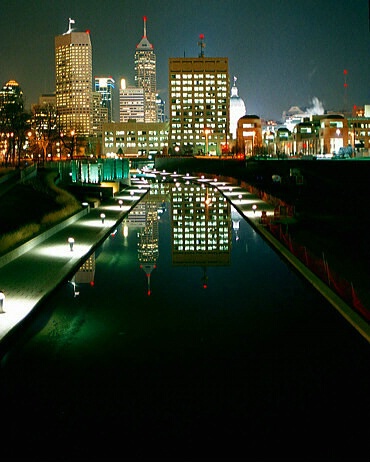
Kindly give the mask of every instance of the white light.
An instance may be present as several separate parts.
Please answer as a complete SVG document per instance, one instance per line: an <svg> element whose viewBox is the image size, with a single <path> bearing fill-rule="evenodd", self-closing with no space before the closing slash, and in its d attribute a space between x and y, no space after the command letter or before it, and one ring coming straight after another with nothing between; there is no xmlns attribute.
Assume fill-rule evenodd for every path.
<svg viewBox="0 0 370 462"><path fill-rule="evenodd" d="M75 241L73 237L69 237L68 240L68 242L70 246L70 251L73 251L73 246Z"/></svg>

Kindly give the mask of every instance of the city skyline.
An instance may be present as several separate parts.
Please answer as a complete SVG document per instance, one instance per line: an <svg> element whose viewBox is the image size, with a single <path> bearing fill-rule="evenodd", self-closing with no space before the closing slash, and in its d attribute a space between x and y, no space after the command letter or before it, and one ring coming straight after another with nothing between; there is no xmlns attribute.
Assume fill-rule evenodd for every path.
<svg viewBox="0 0 370 462"><path fill-rule="evenodd" d="M90 30L93 54L93 75L111 75L117 83L125 77L130 85L134 84L134 50L142 36L142 17L147 16L147 33L157 57L157 91L164 101L168 102L168 61L170 57L197 57L199 53L199 35L204 33L205 57L227 57L229 61L230 79L236 75L239 95L245 102L248 113L279 120L283 112L293 106L310 107L314 98L318 99L326 110L340 110L370 103L369 0L357 0L353 3L343 0L303 3L287 0L283 2L268 0L262 3L256 0L224 2L220 0L199 2L189 1L183 4L165 0L154 2L144 1L138 4L131 0L120 2L112 0L102 13L99 2L83 0L75 3L69 0L51 7L50 2L38 1L32 5L22 0L17 0L3 8L0 32L0 77L1 85L11 79L16 80L23 90L27 107L36 102L41 94L55 92L55 76L54 37L68 31L68 16L75 20L76 31Z"/></svg>

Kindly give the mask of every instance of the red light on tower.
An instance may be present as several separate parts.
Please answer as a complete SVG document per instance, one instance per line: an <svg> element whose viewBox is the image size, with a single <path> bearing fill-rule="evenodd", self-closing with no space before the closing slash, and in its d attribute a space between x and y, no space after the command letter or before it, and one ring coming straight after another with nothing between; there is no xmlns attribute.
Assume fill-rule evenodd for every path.
<svg viewBox="0 0 370 462"><path fill-rule="evenodd" d="M199 58L200 57L204 57L204 50L205 46L204 39L204 34L200 34L199 36L199 40L198 44L200 48Z"/></svg>
<svg viewBox="0 0 370 462"><path fill-rule="evenodd" d="M348 72L346 69L343 71L344 77L344 87L347 88L348 86L347 81L346 83L346 79Z"/></svg>

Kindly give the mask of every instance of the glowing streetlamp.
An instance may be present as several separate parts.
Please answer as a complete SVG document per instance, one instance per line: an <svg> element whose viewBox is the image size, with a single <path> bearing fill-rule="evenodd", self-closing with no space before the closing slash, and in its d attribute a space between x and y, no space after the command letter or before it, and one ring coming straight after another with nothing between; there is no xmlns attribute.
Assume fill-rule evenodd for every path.
<svg viewBox="0 0 370 462"><path fill-rule="evenodd" d="M253 204L252 207L254 214L255 214L257 207L257 205L255 204Z"/></svg>
<svg viewBox="0 0 370 462"><path fill-rule="evenodd" d="M74 243L75 241L73 237L69 237L68 240L69 245L70 247L70 251L74 251L73 250Z"/></svg>
<svg viewBox="0 0 370 462"><path fill-rule="evenodd" d="M118 202L120 207L121 209L122 207L123 202L121 198Z"/></svg>
<svg viewBox="0 0 370 462"><path fill-rule="evenodd" d="M105 215L106 214L102 213L101 212L100 217L102 221L102 224L104 224L105 219Z"/></svg>

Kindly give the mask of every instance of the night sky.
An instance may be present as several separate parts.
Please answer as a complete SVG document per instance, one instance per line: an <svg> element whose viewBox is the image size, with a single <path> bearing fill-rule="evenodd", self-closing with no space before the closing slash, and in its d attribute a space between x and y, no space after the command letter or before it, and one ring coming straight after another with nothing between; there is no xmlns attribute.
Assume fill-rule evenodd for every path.
<svg viewBox="0 0 370 462"><path fill-rule="evenodd" d="M157 58L157 88L163 99L167 102L168 72L168 57L199 56L199 34L205 34L205 55L211 57L228 57L230 77L236 76L239 94L247 105L247 113L280 120L283 112L294 106L305 108L312 106L314 98L318 99L326 110L337 110L370 104L370 40L368 0L313 0L307 1L285 0L205 0L201 1L153 0L111 0L107 2L91 0L37 0L33 2L26 0L2 1L0 17L0 85L14 78L23 89L27 106L37 102L40 94L54 92L54 37L67 31L69 17L75 20L75 26L78 31L90 30L93 49L93 75L111 75L118 85L120 78L125 77L129 84L134 84L134 68L133 59L135 48L143 34L143 16L147 16L147 37L154 47ZM344 89L344 69L348 72L346 76L347 90Z"/></svg>

